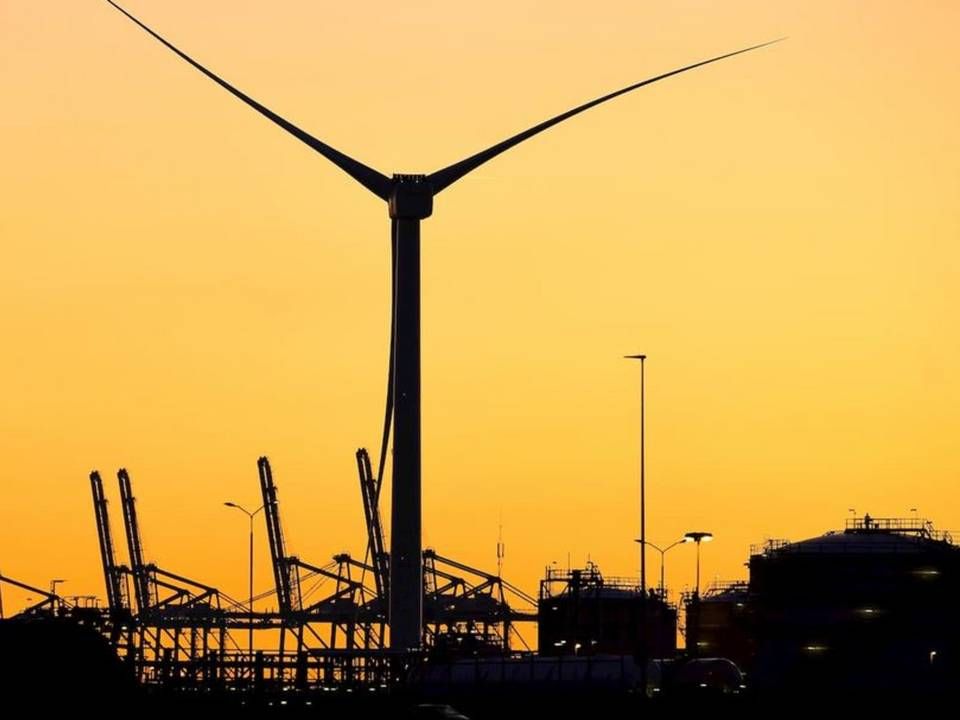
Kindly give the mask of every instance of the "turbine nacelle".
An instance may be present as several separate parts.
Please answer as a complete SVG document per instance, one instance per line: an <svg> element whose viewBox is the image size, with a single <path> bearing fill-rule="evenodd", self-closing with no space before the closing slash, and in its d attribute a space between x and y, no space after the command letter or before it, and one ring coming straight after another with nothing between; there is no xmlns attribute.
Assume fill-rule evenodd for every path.
<svg viewBox="0 0 960 720"><path fill-rule="evenodd" d="M394 174L388 199L390 218L395 219L424 219L431 216L432 212L434 191L431 183L427 175L417 174Z"/></svg>

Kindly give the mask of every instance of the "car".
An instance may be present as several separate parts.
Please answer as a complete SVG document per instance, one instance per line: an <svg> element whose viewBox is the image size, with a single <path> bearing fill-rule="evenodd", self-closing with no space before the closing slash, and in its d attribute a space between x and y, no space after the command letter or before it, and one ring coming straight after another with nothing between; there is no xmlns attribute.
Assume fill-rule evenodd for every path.
<svg viewBox="0 0 960 720"><path fill-rule="evenodd" d="M412 709L408 716L412 720L425 720L429 719L442 720L470 720L466 716L461 713L451 706L446 704L419 704Z"/></svg>

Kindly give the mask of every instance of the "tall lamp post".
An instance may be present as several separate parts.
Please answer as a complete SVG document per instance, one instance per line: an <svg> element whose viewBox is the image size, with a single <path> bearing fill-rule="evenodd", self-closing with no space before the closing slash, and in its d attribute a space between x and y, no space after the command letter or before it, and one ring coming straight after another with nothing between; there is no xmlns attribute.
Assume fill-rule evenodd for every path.
<svg viewBox="0 0 960 720"><path fill-rule="evenodd" d="M645 516L645 366L646 354L641 354L624 356L625 359L640 360L640 457L639 461L640 477L640 567L641 613L642 646L640 683L645 697L647 692L647 669L649 641L646 575L646 539Z"/></svg>
<svg viewBox="0 0 960 720"><path fill-rule="evenodd" d="M695 542L697 547L696 566L696 576L695 597L699 600L700 594L700 548L701 542L709 542L714 538L711 532L689 532L684 535L684 540L690 542Z"/></svg>
<svg viewBox="0 0 960 720"><path fill-rule="evenodd" d="M642 354L624 356L625 359L640 360L640 458L639 462L640 482L640 537L638 541L640 545L640 584L642 591L646 594L646 572L645 551L647 543L645 529L645 361L647 356Z"/></svg>
<svg viewBox="0 0 960 720"><path fill-rule="evenodd" d="M647 541L645 544L660 553L661 558L660 569L660 575L659 594L661 601L666 602L665 583L665 555L667 551L679 545L691 542L690 538L685 536L662 549L653 543ZM644 543L639 539L634 541L638 543Z"/></svg>
<svg viewBox="0 0 960 720"><path fill-rule="evenodd" d="M234 508L242 512L248 516L249 522L249 572L248 587L249 591L248 600L248 611L250 614L249 636L248 645L249 651L252 656L253 650L253 590L254 546L253 521L254 516L261 511L265 507L263 505L251 512L246 509L242 506L229 501L223 503L227 507Z"/></svg>

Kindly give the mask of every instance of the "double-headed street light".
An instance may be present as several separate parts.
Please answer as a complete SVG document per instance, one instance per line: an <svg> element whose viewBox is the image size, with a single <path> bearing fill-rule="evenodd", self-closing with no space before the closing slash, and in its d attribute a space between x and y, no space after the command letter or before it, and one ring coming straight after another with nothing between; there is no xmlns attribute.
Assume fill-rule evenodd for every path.
<svg viewBox="0 0 960 720"><path fill-rule="evenodd" d="M662 601L666 603L665 580L665 554L671 549L679 545L693 541L685 536L669 545L664 548L661 548L653 543L636 538L635 542L645 545L659 552L661 557L660 570L660 574L659 595Z"/></svg>
<svg viewBox="0 0 960 720"><path fill-rule="evenodd" d="M710 542L713 538L713 534L708 532L688 532L680 539L662 549L653 543L639 539L634 540L639 544L648 546L653 549L659 552L661 556L660 573L660 584L659 593L662 600L666 600L664 571L665 563L665 555L667 551L679 545L694 542L697 546L696 583L695 597L699 598L700 574L700 546L701 542Z"/></svg>
<svg viewBox="0 0 960 720"><path fill-rule="evenodd" d="M247 515L249 520L249 581L248 610L250 614L249 637L249 653L253 653L253 574L254 552L253 518L258 513L265 507L262 505L254 511L249 511L242 506L229 501L224 503L225 507L235 508Z"/></svg>

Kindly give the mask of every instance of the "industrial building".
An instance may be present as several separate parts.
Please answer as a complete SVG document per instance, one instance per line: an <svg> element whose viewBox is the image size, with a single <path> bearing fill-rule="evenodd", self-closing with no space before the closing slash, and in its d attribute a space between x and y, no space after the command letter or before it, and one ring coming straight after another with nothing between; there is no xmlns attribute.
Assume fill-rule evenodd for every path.
<svg viewBox="0 0 960 720"><path fill-rule="evenodd" d="M672 658L676 653L677 618L675 609L653 593L644 596L635 579L604 577L596 564L591 562L581 569L548 568L541 583L538 601L538 645L540 654L546 656L569 655L615 655L654 658Z"/></svg>
<svg viewBox="0 0 960 720"><path fill-rule="evenodd" d="M713 584L701 595L691 594L686 599L686 643L688 656L728 658L741 668L747 667L752 659L754 648L749 601L749 587L747 583L739 581Z"/></svg>
<svg viewBox="0 0 960 720"><path fill-rule="evenodd" d="M873 518L868 515L847 520L844 529L797 542L769 540L751 550L749 583L731 586L687 603L687 634L700 653L728 657L747 670L751 686L759 692L789 689L805 692L943 692L952 686L960 667L960 616L955 608L960 587L960 547L954 545L949 533L936 531L931 522L917 518Z"/></svg>

